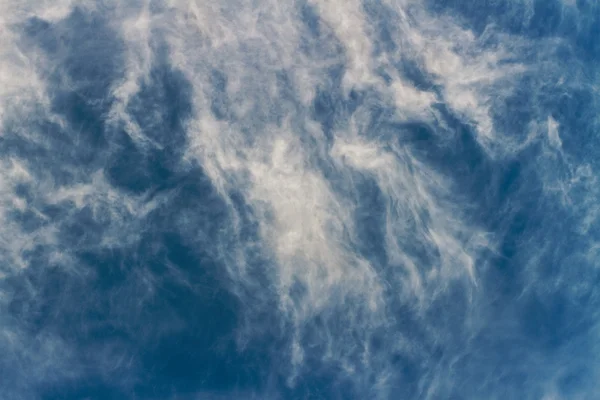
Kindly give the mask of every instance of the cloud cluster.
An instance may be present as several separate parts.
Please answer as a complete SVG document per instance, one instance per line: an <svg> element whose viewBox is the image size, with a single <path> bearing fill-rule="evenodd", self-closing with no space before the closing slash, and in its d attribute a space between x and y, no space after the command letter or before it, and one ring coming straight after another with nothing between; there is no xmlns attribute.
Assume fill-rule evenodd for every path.
<svg viewBox="0 0 600 400"><path fill-rule="evenodd" d="M409 398L555 398L590 394L598 353L591 341L597 328L595 272L598 191L593 130L597 127L598 79L581 54L581 36L593 37L583 4L550 2L563 27L576 20L576 38L564 30L533 33L542 9L532 2L505 2L509 17L479 21L458 2L387 0L381 2L320 0L290 2L234 0L220 3L173 1L0 3L0 323L0 351L11 356L0 362L0 373L10 370L11 382L5 388L11 399L24 399L86 380L111 386L119 395L152 398L146 381L165 376L164 397L197 392L196 397ZM243 358L248 353L269 359L259 367ZM560 56L573 56L572 68L564 68ZM576 136L581 132L592 144L586 149ZM589 348L580 363L568 358Z"/></svg>

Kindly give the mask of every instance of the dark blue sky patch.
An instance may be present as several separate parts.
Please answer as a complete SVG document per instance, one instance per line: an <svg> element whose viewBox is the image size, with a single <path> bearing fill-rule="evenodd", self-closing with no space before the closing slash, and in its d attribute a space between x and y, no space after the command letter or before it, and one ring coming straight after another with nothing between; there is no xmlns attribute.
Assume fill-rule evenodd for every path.
<svg viewBox="0 0 600 400"><path fill-rule="evenodd" d="M505 0L497 1L472 3L467 1L459 0L429 0L432 9L444 14L459 15L466 27L480 34L491 26L496 26L507 33L523 36L530 39L561 38L574 47L577 58L590 62L599 56L598 38L600 34L598 20L600 16L598 4L590 1L564 2L557 0L511 1Z"/></svg>
<svg viewBox="0 0 600 400"><path fill-rule="evenodd" d="M97 400L108 399L121 400L132 399L131 394L118 388L113 387L100 377L96 377L83 380L60 384L55 386L47 386L39 389L39 398L43 400L78 400L82 399Z"/></svg>
<svg viewBox="0 0 600 400"><path fill-rule="evenodd" d="M382 53L391 53L397 50L396 37L401 35L395 27L395 23L393 17L396 17L395 13L390 9L376 2L366 1L364 5L365 14L371 23L375 28L375 34L376 36L374 41L375 45L374 51L374 55L378 55Z"/></svg>
<svg viewBox="0 0 600 400"><path fill-rule="evenodd" d="M140 127L144 135L168 151L180 150L186 143L185 126L192 114L192 91L191 84L180 71L174 69L169 65L160 63L151 71L147 82L143 83L139 92L133 97L128 105L128 110Z"/></svg>
<svg viewBox="0 0 600 400"><path fill-rule="evenodd" d="M173 155L168 154L168 150L164 150L142 147L135 143L127 133L121 131L114 136L114 149L112 153L109 157L109 164L106 170L108 178L112 184L126 191L138 194L143 193L166 181L173 179L174 173L172 169L177 168L177 159L173 159Z"/></svg>
<svg viewBox="0 0 600 400"><path fill-rule="evenodd" d="M129 133L119 130L112 135L112 150L107 167L108 176L115 185L133 193L141 193L179 178L177 171L181 169L181 159L187 140L185 136L185 125L191 116L191 95L190 84L179 71L172 70L169 66L159 65L151 72L149 82L142 85L140 92L128 103L129 112L149 142L137 143Z"/></svg>
<svg viewBox="0 0 600 400"><path fill-rule="evenodd" d="M373 181L361 177L357 177L355 190L359 205L356 210L355 220L359 228L357 250L361 252L367 260L371 261L380 268L387 265L387 257L384 244L385 238L385 200L380 190Z"/></svg>

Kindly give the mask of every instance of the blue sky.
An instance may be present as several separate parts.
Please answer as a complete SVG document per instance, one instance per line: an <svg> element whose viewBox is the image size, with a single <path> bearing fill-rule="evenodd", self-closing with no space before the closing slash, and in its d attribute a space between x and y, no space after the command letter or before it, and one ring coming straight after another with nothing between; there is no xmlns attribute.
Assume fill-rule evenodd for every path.
<svg viewBox="0 0 600 400"><path fill-rule="evenodd" d="M599 205L600 7L595 1L329 0L289 1L8 1L0 2L0 398L9 400L92 399L188 400L237 399L588 399L596 397L599 374Z"/></svg>

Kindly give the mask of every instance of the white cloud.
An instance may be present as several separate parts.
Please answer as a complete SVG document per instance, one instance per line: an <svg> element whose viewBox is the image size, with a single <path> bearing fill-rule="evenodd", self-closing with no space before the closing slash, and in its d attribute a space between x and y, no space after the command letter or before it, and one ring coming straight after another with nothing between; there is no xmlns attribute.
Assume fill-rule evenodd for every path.
<svg viewBox="0 0 600 400"><path fill-rule="evenodd" d="M420 2L388 0L380 3L389 20L393 50L378 50L377 26L360 1L312 0L307 4L316 15L319 36L310 36L300 5L293 2L235 0L224 3L173 0L165 3L135 2L107 5L70 2L0 5L0 82L0 123L14 122L16 134L47 149L44 133L28 128L28 118L49 119L68 130L67 123L49 111L52 92L45 74L61 67L59 62L26 45L16 27L35 15L51 23L63 20L76 5L105 13L109 24L124 45L124 74L108 87L112 108L104 117L108 127L123 126L139 147L158 146L128 112L128 105L151 79L159 48L168 52L168 62L189 81L194 109L192 119L185 124L188 144L183 162L199 164L228 208L226 225L216 237L207 237L183 209L172 211L182 233L202 237L220 257L248 314L274 312L280 325L293 327L287 342L290 385L314 357L333 366L371 398L387 398L400 376L390 354L418 356L431 371L418 385L423 398L436 398L448 387L453 371L447 373L428 359L432 350L397 327L405 323L394 308L400 303L420 318L415 324L440 347L451 333L441 332L426 317L429 308L453 285L467 293L469 311L488 319L481 278L486 255L502 238L492 235L469 213L475 200L460 192L453 171L440 171L395 135L381 132L378 118L390 122L418 121L430 127L434 141L458 133L445 125L437 106L444 104L462 124L470 126L492 169L498 159L510 159L544 137L553 151L536 166L561 161L567 178L540 175L546 192L560 192L565 208L577 203L581 235L589 234L597 220L597 184L592 166L574 164L562 146L568 132L546 113L531 123L531 134L516 139L496 126L496 114L524 73L532 70L535 61L522 59L521 51L534 46L522 38L500 34L491 27L479 37L450 17L432 16ZM84 249L114 249L135 244L144 232L149 214L171 201L171 193L131 195L111 185L101 162L85 171L69 164L60 167L70 175L69 184L37 166L36 161L8 155L0 164L0 258L6 266L0 273L4 279L28 267L28 255L36 246L43 248L49 263L78 269L71 253ZM357 181L368 181L381 197L384 209L371 211L378 219L385 262L372 260L360 249L362 229L355 216L361 204ZM60 338L44 337L37 359L28 353L23 365L40 367L40 375L49 374L53 365L64 366L71 350ZM82 234L77 243L60 243L61 230L86 210L102 228L101 235ZM315 95L329 89L334 100L331 130L311 119ZM16 333L21 328L15 324L3 330L0 345L22 353L33 339ZM403 61L414 62L429 84L417 85L399 66ZM155 282L142 272L138 277L144 296L153 297ZM14 215L31 212L40 223L28 229ZM258 237L242 237L244 218L255 224ZM215 92L224 98L224 116L212 113ZM369 98L352 109L348 98L351 91ZM224 76L225 88L215 88L210 77L216 70ZM239 337L276 328L249 326ZM264 263L251 266L250 252L258 253ZM57 218L43 208L50 205L63 210ZM332 70L343 65L340 88ZM588 259L593 258L598 245L590 240ZM540 252L527 255L531 264L538 262ZM31 197L19 193L21 185L32 191ZM180 282L192 286L185 277L172 273ZM372 109L386 109L388 113L380 117ZM576 191L588 191L583 201ZM324 353L311 354L313 347Z"/></svg>

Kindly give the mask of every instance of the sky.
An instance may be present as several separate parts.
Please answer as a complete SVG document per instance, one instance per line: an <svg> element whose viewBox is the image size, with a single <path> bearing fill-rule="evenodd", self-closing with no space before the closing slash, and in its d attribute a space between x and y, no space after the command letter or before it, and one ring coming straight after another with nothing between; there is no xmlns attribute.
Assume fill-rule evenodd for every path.
<svg viewBox="0 0 600 400"><path fill-rule="evenodd" d="M0 0L0 398L4 400L354 400L600 399L600 49L600 3L593 0L161 0Z"/></svg>

